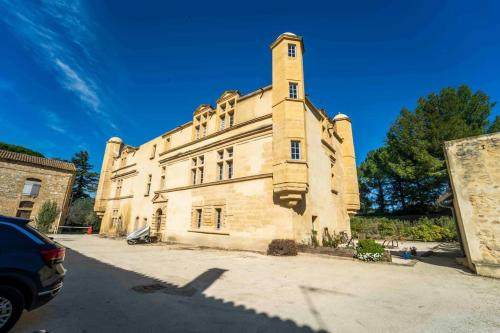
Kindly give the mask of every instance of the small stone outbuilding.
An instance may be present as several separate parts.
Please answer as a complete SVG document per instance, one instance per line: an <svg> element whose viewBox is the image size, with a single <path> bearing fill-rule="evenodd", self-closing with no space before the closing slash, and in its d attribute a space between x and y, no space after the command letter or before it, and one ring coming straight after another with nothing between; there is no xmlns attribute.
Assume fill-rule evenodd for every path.
<svg viewBox="0 0 500 333"><path fill-rule="evenodd" d="M466 258L466 265L480 275L500 278L500 133L491 134L445 142L445 154L453 192L455 212Z"/></svg>
<svg viewBox="0 0 500 333"><path fill-rule="evenodd" d="M38 213L39 209L44 202L48 200L52 200L56 202L60 210L60 214L56 220L52 229L57 230L58 226L64 221L68 210L73 183L76 171L74 164L67 162L3 150L0 150L0 214L2 215L26 218L34 220Z"/></svg>

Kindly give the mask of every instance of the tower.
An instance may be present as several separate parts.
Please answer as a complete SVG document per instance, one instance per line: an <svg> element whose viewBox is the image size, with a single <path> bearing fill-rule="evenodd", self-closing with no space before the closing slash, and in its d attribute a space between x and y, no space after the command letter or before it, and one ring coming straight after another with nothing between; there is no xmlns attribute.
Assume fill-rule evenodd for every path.
<svg viewBox="0 0 500 333"><path fill-rule="evenodd" d="M113 161L115 157L119 156L122 145L122 140L117 137L113 137L107 141L103 159L98 187L96 194L95 201L94 209L97 214L98 215L102 216L106 209L106 199L110 198L111 180L111 173L113 165Z"/></svg>
<svg viewBox="0 0 500 333"><path fill-rule="evenodd" d="M302 38L292 33L282 33L271 45L272 55L272 106L273 128L273 182L274 192L281 204L294 208L303 198L308 189L308 180L305 120L305 97L303 63L303 56L304 50Z"/></svg>
<svg viewBox="0 0 500 333"><path fill-rule="evenodd" d="M334 118L334 122L335 130L342 139L341 149L342 151L342 163L344 171L343 191L344 203L346 209L349 214L355 214L360 209L359 190L358 184L353 137L352 130L352 126L350 118L346 115L338 113Z"/></svg>

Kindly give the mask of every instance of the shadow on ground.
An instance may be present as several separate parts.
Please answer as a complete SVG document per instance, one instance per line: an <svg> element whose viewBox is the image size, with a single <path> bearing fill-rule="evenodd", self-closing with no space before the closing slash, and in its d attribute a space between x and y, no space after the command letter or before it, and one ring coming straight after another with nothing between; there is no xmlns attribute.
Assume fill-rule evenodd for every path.
<svg viewBox="0 0 500 333"><path fill-rule="evenodd" d="M284 320L219 299L205 296L202 292L223 277L225 270L217 268L207 270L184 286L179 286L107 264L68 249L65 266L68 270L63 291L52 302L41 308L29 313L25 313L12 332L37 332L45 330L49 332L79 332L83 333L102 332L219 332L225 331L252 332L315 332L308 326L299 326L290 320Z"/></svg>
<svg viewBox="0 0 500 333"><path fill-rule="evenodd" d="M439 266L450 267L462 271L466 273L472 273L468 268L458 263L457 262L456 258L460 258L464 256L459 243L453 242L443 242L433 248L429 251L417 251L417 255L412 257L412 258L428 264ZM404 250L400 249L389 249L393 256L403 257Z"/></svg>

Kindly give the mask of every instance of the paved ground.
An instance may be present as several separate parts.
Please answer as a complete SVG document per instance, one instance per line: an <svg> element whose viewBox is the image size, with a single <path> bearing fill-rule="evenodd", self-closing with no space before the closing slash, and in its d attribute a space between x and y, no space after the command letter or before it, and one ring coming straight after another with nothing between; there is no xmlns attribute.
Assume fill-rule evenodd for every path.
<svg viewBox="0 0 500 333"><path fill-rule="evenodd" d="M453 264L453 260L444 256L430 257L412 267L383 264L369 264L353 261L304 255L282 258L253 253L209 250L196 250L174 246L143 245L129 246L123 241L104 239L93 236L73 236L59 235L58 240L69 248L65 265L68 270L65 287L60 295L48 305L30 313L25 313L13 332L36 332L43 329L52 332L232 332L292 332L297 331L368 332L500 332L500 281L475 276Z"/></svg>

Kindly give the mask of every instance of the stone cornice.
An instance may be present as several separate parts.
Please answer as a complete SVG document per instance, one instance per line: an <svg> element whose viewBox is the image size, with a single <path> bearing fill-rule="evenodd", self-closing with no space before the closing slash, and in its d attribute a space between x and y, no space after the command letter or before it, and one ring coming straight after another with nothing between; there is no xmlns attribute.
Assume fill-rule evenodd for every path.
<svg viewBox="0 0 500 333"><path fill-rule="evenodd" d="M108 198L107 200L111 201L116 200L126 199L133 198L133 195L127 195L129 196L124 196L118 197Z"/></svg>
<svg viewBox="0 0 500 333"><path fill-rule="evenodd" d="M135 170L131 170L127 172L121 174L117 174L111 177L110 179L113 180L118 178L122 178L128 176L134 175L138 173L137 170L133 169Z"/></svg>
<svg viewBox="0 0 500 333"><path fill-rule="evenodd" d="M263 116L256 118L250 120L236 125L230 128L225 129L211 134L207 136L173 148L166 151L161 152L158 156L162 156L166 154L189 146L207 139L215 137L222 134L226 133L253 123L255 123L272 117L272 114L268 114ZM222 141L233 140L237 137L242 135L246 136L252 134L251 132L256 130L252 130L239 134L235 135L226 139L222 140L206 146L200 147L195 150L190 151L202 150L209 146L221 144ZM158 162L162 163L168 159L163 159ZM177 158L180 155L176 155ZM266 125L269 126L273 125Z"/></svg>
<svg viewBox="0 0 500 333"><path fill-rule="evenodd" d="M333 136L340 142L338 143L343 143L343 138L340 137L336 131L333 131Z"/></svg>
<svg viewBox="0 0 500 333"><path fill-rule="evenodd" d="M322 144L327 147L330 151L335 154L336 152L336 151L332 145L324 139L321 139Z"/></svg>
<svg viewBox="0 0 500 333"><path fill-rule="evenodd" d="M205 229L188 229L188 232L197 233L209 234L220 235L230 235L229 232L215 230Z"/></svg>
<svg viewBox="0 0 500 333"><path fill-rule="evenodd" d="M115 170L112 170L113 173L117 173L117 172L122 170L125 169L132 167L136 165L136 163L132 163L132 164L127 165L119 168Z"/></svg>
<svg viewBox="0 0 500 333"><path fill-rule="evenodd" d="M190 189L194 189L198 188L211 186L218 185L228 184L240 182L260 179L267 178L272 178L273 174L271 173L265 173L267 174L262 174L250 176L236 178L218 181L208 182L200 184L184 186L156 191L154 192L155 194L172 192Z"/></svg>

